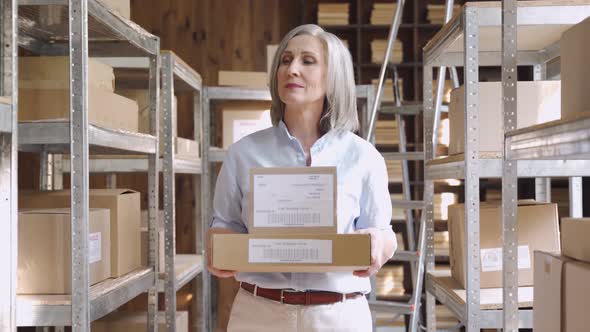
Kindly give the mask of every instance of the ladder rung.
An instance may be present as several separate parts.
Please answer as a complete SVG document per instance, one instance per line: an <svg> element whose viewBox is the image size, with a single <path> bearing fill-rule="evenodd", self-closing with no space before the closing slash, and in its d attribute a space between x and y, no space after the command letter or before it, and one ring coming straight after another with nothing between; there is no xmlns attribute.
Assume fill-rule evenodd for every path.
<svg viewBox="0 0 590 332"><path fill-rule="evenodd" d="M417 261L419 257L419 253L414 251L410 251L398 250L390 260L390 261L395 262L403 261L404 262L408 262Z"/></svg>
<svg viewBox="0 0 590 332"><path fill-rule="evenodd" d="M411 105L393 106L381 106L379 112L383 114L390 114L411 115L416 115L421 113L423 109L423 104L409 104ZM448 113L448 105L441 105L441 113Z"/></svg>
<svg viewBox="0 0 590 332"><path fill-rule="evenodd" d="M380 111L380 113L385 114L389 114L412 115L416 115L421 113L423 108L423 104L410 104L412 105L392 106L381 106Z"/></svg>
<svg viewBox="0 0 590 332"><path fill-rule="evenodd" d="M392 199L392 207L395 209L423 209L424 207L424 201L401 200L398 200Z"/></svg>
<svg viewBox="0 0 590 332"><path fill-rule="evenodd" d="M381 153L384 159L387 160L424 160L424 153L419 151L415 152L389 152Z"/></svg>
<svg viewBox="0 0 590 332"><path fill-rule="evenodd" d="M395 314L407 315L412 313L414 306L408 303L403 303L386 301L372 300L374 301L369 301L369 305L371 310L390 313Z"/></svg>

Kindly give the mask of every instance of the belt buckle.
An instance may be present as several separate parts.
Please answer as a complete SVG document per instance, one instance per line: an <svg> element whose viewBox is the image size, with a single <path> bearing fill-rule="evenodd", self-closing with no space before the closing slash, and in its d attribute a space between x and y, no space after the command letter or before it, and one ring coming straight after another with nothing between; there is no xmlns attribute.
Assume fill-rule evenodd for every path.
<svg viewBox="0 0 590 332"><path fill-rule="evenodd" d="M283 304L284 304L284 294L285 292L290 293L298 292L295 290L281 289L280 296L280 303Z"/></svg>

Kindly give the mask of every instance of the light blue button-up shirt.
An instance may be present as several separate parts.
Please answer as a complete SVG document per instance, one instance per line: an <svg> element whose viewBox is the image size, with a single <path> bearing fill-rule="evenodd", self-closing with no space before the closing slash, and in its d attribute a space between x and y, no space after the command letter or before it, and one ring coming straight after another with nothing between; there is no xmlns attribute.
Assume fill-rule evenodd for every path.
<svg viewBox="0 0 590 332"><path fill-rule="evenodd" d="M392 211L391 201L388 189L388 175L383 157L370 143L350 132L331 130L315 142L311 149L311 166L337 166L337 225L338 233L351 233L359 229L372 227L392 232L391 236L395 238L390 224ZM248 233L247 225L250 217L249 206L249 169L257 167L306 167L305 154L300 142L290 134L285 124L281 121L278 125L252 134L230 146L217 180L214 198L213 217L210 227L230 229L240 233ZM344 293L359 292L368 293L371 288L369 279L356 277L350 271L336 273L238 273L235 279L267 288L288 288L300 291L311 290L320 290Z"/></svg>

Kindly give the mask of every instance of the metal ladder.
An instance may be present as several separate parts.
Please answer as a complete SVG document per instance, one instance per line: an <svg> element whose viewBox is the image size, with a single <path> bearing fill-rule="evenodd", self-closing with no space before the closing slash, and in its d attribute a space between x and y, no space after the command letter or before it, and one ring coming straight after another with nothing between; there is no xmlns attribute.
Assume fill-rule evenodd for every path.
<svg viewBox="0 0 590 332"><path fill-rule="evenodd" d="M406 148L406 141L404 121L401 115L414 115L422 112L422 105L412 105L402 106L397 71L395 67L389 65L390 55L400 27L405 0L398 0L395 14L390 29L384 62L381 68L375 101L369 117L370 121L365 139L374 143L374 133L378 112L394 114L397 125L399 138L399 152L393 152L381 153L385 160L400 160L402 168L402 200L392 200L392 206L404 209L406 217L407 250L396 252L390 261L403 262L410 262L413 291L409 302L377 301L374 290L370 295L369 304L372 311L382 311L390 313L396 318L402 315L409 315L411 321L407 331L416 332L420 326L420 311L424 278L426 236L425 213L421 213L417 243L415 236L413 210L424 210L425 206L424 201L412 200L409 177L408 160L424 160L424 152L408 152ZM395 101L395 107L387 109L380 107L386 73L389 68L392 73ZM438 78L434 126L438 127L440 116L446 69L441 67ZM453 8L453 0L446 0L445 22L449 21L452 16ZM458 87L458 77L454 68L449 68L454 87ZM436 149L436 137L429 143ZM375 279L373 276L372 281L373 289L375 289Z"/></svg>

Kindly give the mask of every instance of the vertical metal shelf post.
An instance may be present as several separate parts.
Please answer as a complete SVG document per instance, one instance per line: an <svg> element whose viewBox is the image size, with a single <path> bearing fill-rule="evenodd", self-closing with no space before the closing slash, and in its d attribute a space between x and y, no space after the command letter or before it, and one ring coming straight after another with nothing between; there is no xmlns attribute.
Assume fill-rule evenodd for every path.
<svg viewBox="0 0 590 332"><path fill-rule="evenodd" d="M71 211L72 287L72 332L90 331L89 279L88 250L89 184L88 161L89 157L88 140L88 72L88 15L87 0L69 0L70 58L70 102L71 164Z"/></svg>
<svg viewBox="0 0 590 332"><path fill-rule="evenodd" d="M208 89L204 88L201 93L202 106L200 131L201 143L201 161L202 165L201 184L201 212L202 234L201 232L202 249L201 253L205 263L202 275L202 310L203 316L202 327L202 331L211 331L213 326L212 313L212 296L211 292L212 284L211 275L206 267L209 263L208 252L208 239L209 223L211 216L212 202L211 191L212 193L211 181L213 174L210 170L209 159L210 137L210 100L208 94Z"/></svg>
<svg viewBox="0 0 590 332"><path fill-rule="evenodd" d="M467 307L466 314L467 320L465 329L469 332L479 331L480 315L480 230L479 219L480 215L479 202L479 100L479 68L478 11L472 7L466 7L463 14L464 40L464 54L465 114L464 132L465 156L465 199L467 263L466 276L466 303Z"/></svg>
<svg viewBox="0 0 590 332"><path fill-rule="evenodd" d="M432 97L433 93L433 66L424 64L423 73L423 109L424 123L423 127L424 147L424 162L425 164L434 158L434 153L433 144L428 144L428 139L434 135L434 102ZM428 178L425 173L424 181L425 223L426 241L425 256L426 273L434 272L435 268L434 239L434 217L433 213L434 187L434 181ZM427 332L436 332L436 300L434 295L426 291L426 312Z"/></svg>
<svg viewBox="0 0 590 332"><path fill-rule="evenodd" d="M503 215L502 222L503 257L502 263L503 273L503 323L504 331L517 332L519 327L518 306L518 259L517 255L518 239L517 210L517 161L507 161L504 140L502 144L503 149L502 200ZM517 51L517 0L502 0L502 84L503 126L502 134L516 129L517 119L517 61L516 57Z"/></svg>
<svg viewBox="0 0 590 332"><path fill-rule="evenodd" d="M17 226L18 219L17 202L17 139L18 135L17 126L18 91L17 86L18 79L17 64L17 20L17 0L0 0L0 96L10 97L11 104L10 113L10 133L0 133L0 144L1 148L0 155L0 210L2 214L2 219L0 229L0 242L4 246L0 252L0 262L9 269L0 275L0 331L16 331L16 297L18 237Z"/></svg>
<svg viewBox="0 0 590 332"><path fill-rule="evenodd" d="M159 278L158 247L158 206L159 202L158 198L159 194L159 127L160 83L160 58L158 54L149 55L149 112L150 134L156 137L155 148L155 153L148 156L148 252L148 266L152 267L154 271L152 287L148 290L148 310L147 325L148 331L157 332L158 300L158 291L157 286ZM159 50L159 39L157 42Z"/></svg>
<svg viewBox="0 0 590 332"><path fill-rule="evenodd" d="M165 239L165 296L166 318L166 326L168 331L176 331L176 301L175 272L174 255L176 250L175 231L175 195L174 148L173 125L175 122L173 108L174 82L173 61L169 53L161 55L162 65L162 86L163 108L163 159L163 192Z"/></svg>

